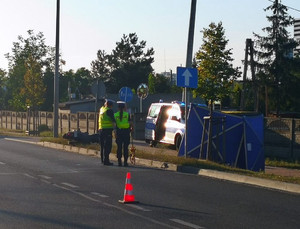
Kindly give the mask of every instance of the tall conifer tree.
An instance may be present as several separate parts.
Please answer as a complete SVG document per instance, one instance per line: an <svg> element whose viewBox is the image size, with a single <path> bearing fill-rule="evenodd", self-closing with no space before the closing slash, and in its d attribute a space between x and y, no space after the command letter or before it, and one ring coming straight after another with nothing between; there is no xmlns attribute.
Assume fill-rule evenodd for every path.
<svg viewBox="0 0 300 229"><path fill-rule="evenodd" d="M265 11L270 11L273 13L266 19L270 22L270 26L263 28L262 31L266 33L266 36L262 36L258 34L254 33L255 39L255 52L257 59L257 63L258 71L257 78L265 85L266 101L270 98L270 103L266 105L266 113L268 113L267 108L270 105L270 109L276 109L276 114L279 115L279 110L285 107L281 103L285 100L281 99L287 97L287 88L292 77L291 70L293 50L297 44L294 39L290 38L290 35L286 28L293 25L293 18L288 15L286 6L282 4L279 0L275 0L270 6L265 9Z"/></svg>

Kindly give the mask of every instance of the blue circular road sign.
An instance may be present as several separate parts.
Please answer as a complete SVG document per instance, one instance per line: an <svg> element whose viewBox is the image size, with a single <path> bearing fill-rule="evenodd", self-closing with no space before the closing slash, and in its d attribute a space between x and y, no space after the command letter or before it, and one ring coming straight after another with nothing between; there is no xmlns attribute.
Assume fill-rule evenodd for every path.
<svg viewBox="0 0 300 229"><path fill-rule="evenodd" d="M119 96L120 100L125 101L123 102L128 102L132 100L133 96L133 94L132 90L128 87L122 87L119 92Z"/></svg>

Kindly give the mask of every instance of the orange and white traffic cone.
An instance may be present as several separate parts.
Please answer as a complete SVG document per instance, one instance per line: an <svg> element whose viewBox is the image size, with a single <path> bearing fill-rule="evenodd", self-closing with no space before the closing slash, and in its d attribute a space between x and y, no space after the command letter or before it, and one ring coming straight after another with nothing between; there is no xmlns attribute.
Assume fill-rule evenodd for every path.
<svg viewBox="0 0 300 229"><path fill-rule="evenodd" d="M125 186L124 195L123 200L119 200L120 203L128 204L131 203L138 203L138 201L135 201L135 198L133 194L133 187L131 183L131 173L129 172L127 172Z"/></svg>

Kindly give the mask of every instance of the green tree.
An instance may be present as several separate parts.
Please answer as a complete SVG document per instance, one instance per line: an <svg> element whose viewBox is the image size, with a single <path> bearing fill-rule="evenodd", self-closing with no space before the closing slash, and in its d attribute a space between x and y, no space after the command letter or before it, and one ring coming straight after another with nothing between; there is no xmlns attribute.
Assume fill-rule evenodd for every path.
<svg viewBox="0 0 300 229"><path fill-rule="evenodd" d="M151 94L155 94L156 90L155 92L155 78L153 74L154 73L150 73L148 77L148 83L149 93Z"/></svg>
<svg viewBox="0 0 300 229"><path fill-rule="evenodd" d="M273 12L267 18L271 25L262 29L266 34L266 36L261 36L255 33L254 32L255 40L255 46L257 61L258 72L257 77L261 85L265 87L264 93L268 99L263 99L266 101L271 101L265 106L270 108L268 109L276 110L277 116L280 110L291 109L291 104L294 99L290 94L295 92L289 90L293 88L292 84L297 83L297 77L293 74L292 69L294 65L293 63L295 60L291 57L292 51L296 46L297 44L294 39L290 38L289 32L287 31L287 27L293 25L293 18L287 14L287 7L276 0L264 10Z"/></svg>
<svg viewBox="0 0 300 229"><path fill-rule="evenodd" d="M233 61L231 49L226 49L228 42L225 36L225 31L223 27L221 22L217 23L219 24L211 23L208 29L203 29L203 43L199 50L196 54L196 58L195 58L198 70L198 88L193 91L194 96L200 96L205 99L212 102L219 100L221 100L232 92L233 88L232 86L234 81L240 74L237 68L233 68L231 62Z"/></svg>
<svg viewBox="0 0 300 229"><path fill-rule="evenodd" d="M0 68L0 109L5 109L7 105L6 102L6 79L7 79L6 75L7 75L6 71Z"/></svg>
<svg viewBox="0 0 300 229"><path fill-rule="evenodd" d="M94 79L92 78L90 70L87 69L83 67L78 69L77 70L75 73L75 82L77 82L76 88L77 87L80 93L83 97L85 97L91 94L91 87L94 82Z"/></svg>
<svg viewBox="0 0 300 229"><path fill-rule="evenodd" d="M44 111L53 111L53 107L54 89L54 73L51 69L47 68L43 75L43 81L45 86L46 84L45 100L43 104L41 105L40 109Z"/></svg>
<svg viewBox="0 0 300 229"><path fill-rule="evenodd" d="M241 96L243 86L241 82L237 81L236 80L233 84L233 93L227 97L227 104L223 99L222 104L223 109L225 107L238 108L240 106Z"/></svg>
<svg viewBox="0 0 300 229"><path fill-rule="evenodd" d="M110 82L110 74L112 70L111 69L109 61L110 57L109 53L108 55L104 50L98 50L97 55L97 59L91 62L91 75L96 79L102 80L105 84Z"/></svg>
<svg viewBox="0 0 300 229"><path fill-rule="evenodd" d="M284 94L282 92L281 95L283 99L281 100L284 104L283 108L287 111L296 112L300 112L300 96L299 92L300 84L300 58L298 57L299 58L294 58L292 62L291 63L290 69L291 69L289 76L289 80L287 83L283 83L281 87Z"/></svg>
<svg viewBox="0 0 300 229"><path fill-rule="evenodd" d="M41 67L39 63L31 56L29 56L25 62L25 66L26 72L24 76L24 87L21 88L20 92L21 96L24 96L27 107L28 105L34 109L32 110L37 110L43 103L45 100L44 96L45 94L46 88L43 82Z"/></svg>
<svg viewBox="0 0 300 229"><path fill-rule="evenodd" d="M69 101L68 86L70 86L71 92L76 94L76 98L79 99L83 97L85 97L91 94L91 90L90 89L93 82L93 78L91 76L91 72L87 69L83 67L78 69L77 69L76 73L75 71L71 69L68 71L62 73L60 77L60 97L62 102Z"/></svg>
<svg viewBox="0 0 300 229"><path fill-rule="evenodd" d="M162 74L156 74L150 73L148 78L148 82L149 92L153 94L156 93L170 93L171 91L171 84L170 79L169 79Z"/></svg>
<svg viewBox="0 0 300 229"><path fill-rule="evenodd" d="M153 71L151 64L153 63L153 58L154 52L153 48L145 50L146 46L146 41L138 41L137 33L131 33L128 35L123 35L120 42L116 42L116 47L111 54L107 54L103 51L98 51L97 55L97 59L91 63L92 67L92 73L94 77L104 81L108 92L114 93L118 92L121 87L126 86L133 88L137 88L139 84L143 83L147 83L148 78L149 74Z"/></svg>
<svg viewBox="0 0 300 229"><path fill-rule="evenodd" d="M28 38L23 38L22 36L18 36L18 41L13 43L12 53L5 54L8 61L9 67L8 74L7 87L9 108L16 110L22 110L26 109L26 99L24 94L20 93L21 89L24 84L24 77L27 71L25 65L26 62L30 56L39 64L43 73L47 69L53 69L54 57L54 52L52 47L46 45L44 36L42 32L36 34L31 30L27 30Z"/></svg>
<svg viewBox="0 0 300 229"><path fill-rule="evenodd" d="M225 37L225 31L223 27L221 22L217 23L219 24L211 23L208 29L203 29L203 43L199 50L196 54L196 58L195 58L198 69L198 88L193 91L194 96L199 96L211 102L210 111L208 143L208 157L211 158L212 138L213 102L219 100L221 100L226 97L229 96L233 89L232 84L239 74L238 68L234 69L231 63L233 61L231 49L226 49L228 41Z"/></svg>

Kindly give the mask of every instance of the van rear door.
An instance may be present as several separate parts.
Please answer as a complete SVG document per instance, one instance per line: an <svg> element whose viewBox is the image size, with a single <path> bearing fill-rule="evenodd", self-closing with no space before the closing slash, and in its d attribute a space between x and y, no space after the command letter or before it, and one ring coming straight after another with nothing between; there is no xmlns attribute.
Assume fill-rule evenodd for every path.
<svg viewBox="0 0 300 229"><path fill-rule="evenodd" d="M153 141L155 138L155 132L157 119L159 115L162 104L152 104L149 109L146 121L145 130L145 141L148 142Z"/></svg>
<svg viewBox="0 0 300 229"><path fill-rule="evenodd" d="M156 141L160 141L165 137L166 131L166 123L168 119L169 116L168 111L173 107L170 105L163 105L162 107L161 105L160 111L157 118L156 122L155 131L155 139Z"/></svg>
<svg viewBox="0 0 300 229"><path fill-rule="evenodd" d="M169 111L169 117L166 124L166 134L164 139L166 143L173 144L175 144L175 137L177 133L181 133L180 134L182 133L181 129L185 126L182 124L182 120L180 107L177 105L173 105L173 106Z"/></svg>

